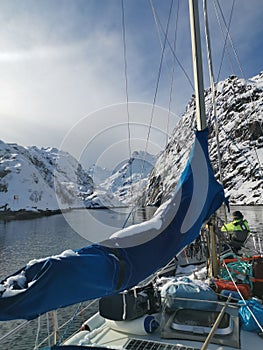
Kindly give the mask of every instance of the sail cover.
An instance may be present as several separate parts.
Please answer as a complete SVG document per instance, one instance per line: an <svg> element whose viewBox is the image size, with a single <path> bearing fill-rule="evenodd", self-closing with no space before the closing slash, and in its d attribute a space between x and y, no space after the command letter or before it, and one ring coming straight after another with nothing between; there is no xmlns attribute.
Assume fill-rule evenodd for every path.
<svg viewBox="0 0 263 350"><path fill-rule="evenodd" d="M134 286L170 261L173 257L198 236L202 225L221 205L225 200L223 188L216 180L208 157L208 129L201 131L197 131L192 149L186 166L182 174L174 194L169 200L158 209L152 219L143 223L131 226L115 233L107 240L98 244L93 244L76 251L68 250L60 255L30 262L19 271L1 281L0 286L0 320L23 319L32 319L48 311L63 307L83 301L114 294Z"/></svg>

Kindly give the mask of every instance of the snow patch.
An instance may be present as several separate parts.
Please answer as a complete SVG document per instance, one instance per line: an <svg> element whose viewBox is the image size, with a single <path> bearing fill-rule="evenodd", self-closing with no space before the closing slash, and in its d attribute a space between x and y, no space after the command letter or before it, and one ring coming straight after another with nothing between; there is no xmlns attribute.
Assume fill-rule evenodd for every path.
<svg viewBox="0 0 263 350"><path fill-rule="evenodd" d="M49 259L59 260L63 258L69 257L78 256L78 254L77 252L70 249L68 249L57 255L52 256L44 258L37 259L33 259L28 262L26 266L27 267L29 267L37 263L39 263L45 261Z"/></svg>

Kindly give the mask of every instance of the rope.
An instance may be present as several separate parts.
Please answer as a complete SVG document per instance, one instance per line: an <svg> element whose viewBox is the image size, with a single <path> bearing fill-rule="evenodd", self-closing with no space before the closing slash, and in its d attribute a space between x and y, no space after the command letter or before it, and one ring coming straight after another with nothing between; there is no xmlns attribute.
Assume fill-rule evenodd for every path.
<svg viewBox="0 0 263 350"><path fill-rule="evenodd" d="M248 309L252 316L259 328L260 328L261 332L263 332L263 329L256 317L250 308L247 304L243 296L239 290L229 270L226 264L225 263L224 261L223 264L225 267L235 287L240 297L245 305Z"/></svg>
<svg viewBox="0 0 263 350"><path fill-rule="evenodd" d="M63 340L65 339L68 334L68 332L72 324L75 319L76 316L80 313L81 303L77 306L77 307L72 317L70 318L66 328L60 338L56 345L58 345L58 346L62 344Z"/></svg>

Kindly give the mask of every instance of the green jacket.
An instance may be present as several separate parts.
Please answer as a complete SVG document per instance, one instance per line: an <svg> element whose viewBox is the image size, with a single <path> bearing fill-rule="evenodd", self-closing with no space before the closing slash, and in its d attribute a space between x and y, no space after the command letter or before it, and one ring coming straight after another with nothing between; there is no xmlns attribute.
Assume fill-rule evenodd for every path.
<svg viewBox="0 0 263 350"><path fill-rule="evenodd" d="M237 219L227 224L224 224L221 229L222 232L226 232L229 236L229 241L230 245L238 249L240 249L243 244L246 240L250 231L249 226L247 220L239 219Z"/></svg>
<svg viewBox="0 0 263 350"><path fill-rule="evenodd" d="M222 226L221 231L226 232L232 233L232 232L236 231L240 231L247 230L248 232L250 231L249 226L247 220L240 219L236 219L229 223Z"/></svg>

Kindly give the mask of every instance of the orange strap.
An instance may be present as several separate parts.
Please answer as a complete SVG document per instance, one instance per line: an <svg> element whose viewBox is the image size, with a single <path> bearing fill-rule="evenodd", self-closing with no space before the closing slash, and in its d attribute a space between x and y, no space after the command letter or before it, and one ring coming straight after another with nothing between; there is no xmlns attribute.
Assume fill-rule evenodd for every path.
<svg viewBox="0 0 263 350"><path fill-rule="evenodd" d="M260 282L263 283L263 278L258 278L250 277L250 281L254 283L256 282Z"/></svg>

